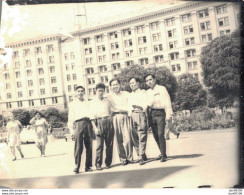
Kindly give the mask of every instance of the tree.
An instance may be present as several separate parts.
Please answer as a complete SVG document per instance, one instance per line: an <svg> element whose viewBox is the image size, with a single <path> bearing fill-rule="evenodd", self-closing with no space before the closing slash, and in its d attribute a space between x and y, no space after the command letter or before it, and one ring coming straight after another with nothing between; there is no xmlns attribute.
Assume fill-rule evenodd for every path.
<svg viewBox="0 0 244 195"><path fill-rule="evenodd" d="M173 109L176 110L190 110L191 113L194 109L195 109L200 106L205 106L207 103L207 93L203 88L203 87L199 81L198 78L194 78L193 75L189 74L184 74L179 77L178 85L178 89L176 93L176 98L174 103L173 104Z"/></svg>
<svg viewBox="0 0 244 195"><path fill-rule="evenodd" d="M168 91L172 101L173 101L177 87L177 82L175 77L170 71L167 67L152 67L144 68L143 66L139 65L132 65L130 66L125 68L121 70L120 74L117 75L117 77L121 82L122 89L127 91L131 92L131 90L129 86L129 78L134 77L138 77L142 81L141 86L142 89L148 89L148 87L145 82L144 80L144 76L149 73L151 73L155 75L157 80L157 83L161 85L165 86Z"/></svg>
<svg viewBox="0 0 244 195"><path fill-rule="evenodd" d="M200 61L202 66L203 74L203 80L204 84L208 87L210 92L216 100L217 105L221 108L227 108L232 106L234 102L239 96L240 84L240 42L241 40L239 31L235 31L235 32L228 36L222 36L215 39L210 43L206 46L202 48Z"/></svg>
<svg viewBox="0 0 244 195"><path fill-rule="evenodd" d="M21 109L15 109L14 111L13 109L13 114L16 120L18 120L22 123L21 124L25 126L29 124L30 118L29 112L27 110Z"/></svg>

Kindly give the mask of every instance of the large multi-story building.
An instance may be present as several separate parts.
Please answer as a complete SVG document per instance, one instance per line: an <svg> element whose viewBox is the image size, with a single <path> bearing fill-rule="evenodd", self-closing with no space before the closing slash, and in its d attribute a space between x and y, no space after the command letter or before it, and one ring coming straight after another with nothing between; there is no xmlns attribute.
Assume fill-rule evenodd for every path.
<svg viewBox="0 0 244 195"><path fill-rule="evenodd" d="M34 40L29 40L14 44L8 45L8 47L13 49L12 63L9 67L6 63L2 71L1 78L4 88L4 93L1 104L4 109L23 108L39 106L49 106L53 105L62 107L66 107L67 102L72 101L75 86L79 84L85 86L87 93L87 98L90 99L95 95L95 85L99 82L105 83L109 92L108 81L119 73L120 69L134 64L138 64L144 66L151 65L168 67L176 77L187 72L197 77L201 80L201 67L199 59L201 48L216 37L229 34L239 28L240 12L240 6L238 3L222 2L201 2L192 2L157 11L106 24L91 27L75 32L71 33L73 37L66 37L59 34L47 37L38 38Z"/></svg>

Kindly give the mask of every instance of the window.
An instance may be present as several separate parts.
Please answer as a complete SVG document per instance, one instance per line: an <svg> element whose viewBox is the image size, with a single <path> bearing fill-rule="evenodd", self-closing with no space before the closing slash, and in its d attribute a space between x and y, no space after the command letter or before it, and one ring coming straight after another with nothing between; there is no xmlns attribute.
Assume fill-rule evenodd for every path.
<svg viewBox="0 0 244 195"><path fill-rule="evenodd" d="M169 42L169 47L170 49L177 48L178 42L179 41L171 41L173 42Z"/></svg>
<svg viewBox="0 0 244 195"><path fill-rule="evenodd" d="M177 65L171 65L172 69L172 72L180 72L181 71L181 67L180 64L175 64Z"/></svg>
<svg viewBox="0 0 244 195"><path fill-rule="evenodd" d="M217 14L227 13L227 6L225 3L224 5L218 6L217 5L216 10Z"/></svg>
<svg viewBox="0 0 244 195"><path fill-rule="evenodd" d="M156 22L150 23L150 29L153 31L159 29L159 22L158 21Z"/></svg>
<svg viewBox="0 0 244 195"><path fill-rule="evenodd" d="M22 83L20 81L16 83L17 87L17 88L21 88L22 87Z"/></svg>
<svg viewBox="0 0 244 195"><path fill-rule="evenodd" d="M133 54L133 50L128 50L130 51L125 51L125 57L127 58L132 56Z"/></svg>
<svg viewBox="0 0 244 195"><path fill-rule="evenodd" d="M65 53L64 56L65 60L68 60L69 58L69 57L68 53Z"/></svg>
<svg viewBox="0 0 244 195"><path fill-rule="evenodd" d="M179 59L179 52L173 52L175 53L170 53L169 56L170 56L170 60L174 60Z"/></svg>
<svg viewBox="0 0 244 195"><path fill-rule="evenodd" d="M49 63L54 63L54 56L49 56Z"/></svg>
<svg viewBox="0 0 244 195"><path fill-rule="evenodd" d="M46 105L46 102L44 98L40 99L40 105Z"/></svg>
<svg viewBox="0 0 244 195"><path fill-rule="evenodd" d="M98 56L98 60L99 62L103 62L106 61L106 55L102 55L104 56Z"/></svg>
<svg viewBox="0 0 244 195"><path fill-rule="evenodd" d="M153 46L154 50L154 52L162 51L163 49L162 44L158 44L160 45L155 45Z"/></svg>
<svg viewBox="0 0 244 195"><path fill-rule="evenodd" d="M139 64L142 65L147 65L148 63L148 58L141 58L143 59L139 59Z"/></svg>
<svg viewBox="0 0 244 195"><path fill-rule="evenodd" d="M71 80L71 77L69 73L66 77L66 80L69 81Z"/></svg>
<svg viewBox="0 0 244 195"><path fill-rule="evenodd" d="M23 105L22 106L22 101L17 101L17 103L18 107L22 107Z"/></svg>
<svg viewBox="0 0 244 195"><path fill-rule="evenodd" d="M109 32L109 37L111 40L119 38L118 37L118 36L117 32L111 32L110 34Z"/></svg>
<svg viewBox="0 0 244 195"><path fill-rule="evenodd" d="M15 65L14 68L16 69L20 68L20 64L18 60L16 63L15 61Z"/></svg>
<svg viewBox="0 0 244 195"><path fill-rule="evenodd" d="M192 61L194 62L188 62L188 70L196 70L197 68L197 61Z"/></svg>
<svg viewBox="0 0 244 195"><path fill-rule="evenodd" d="M89 95L89 96L92 95L92 88L90 88L88 89Z"/></svg>
<svg viewBox="0 0 244 195"><path fill-rule="evenodd" d="M99 72L106 72L107 70L107 66L105 65L101 66L99 66Z"/></svg>
<svg viewBox="0 0 244 195"><path fill-rule="evenodd" d="M56 83L56 77L51 77L51 83Z"/></svg>
<svg viewBox="0 0 244 195"><path fill-rule="evenodd" d="M228 17L226 17L224 18L218 19L218 23L219 27L226 26L230 25L229 24L229 20Z"/></svg>
<svg viewBox="0 0 244 195"><path fill-rule="evenodd" d="M212 34L210 33L211 34L202 35L202 42L204 43L205 42L212 41Z"/></svg>
<svg viewBox="0 0 244 195"><path fill-rule="evenodd" d="M4 74L5 80L10 79L10 77L9 73L6 73Z"/></svg>
<svg viewBox="0 0 244 195"><path fill-rule="evenodd" d="M23 95L22 91L19 91L18 94L18 98L24 97L23 96Z"/></svg>
<svg viewBox="0 0 244 195"><path fill-rule="evenodd" d="M19 57L19 52L18 51L14 51L13 54L14 59L15 58Z"/></svg>
<svg viewBox="0 0 244 195"><path fill-rule="evenodd" d="M26 73L27 71L27 76L32 76L32 70L27 70Z"/></svg>
<svg viewBox="0 0 244 195"><path fill-rule="evenodd" d="M101 76L100 79L102 83L107 83L108 81L108 76Z"/></svg>
<svg viewBox="0 0 244 195"><path fill-rule="evenodd" d="M92 53L92 48L85 48L85 55L93 54Z"/></svg>
<svg viewBox="0 0 244 195"><path fill-rule="evenodd" d="M35 54L41 54L42 52L41 47L35 47Z"/></svg>
<svg viewBox="0 0 244 195"><path fill-rule="evenodd" d="M32 100L27 101L29 102L29 106L34 106L34 101Z"/></svg>
<svg viewBox="0 0 244 195"><path fill-rule="evenodd" d="M166 19L166 25L169 26L175 25L175 18L174 17L172 18Z"/></svg>
<svg viewBox="0 0 244 195"><path fill-rule="evenodd" d="M74 81L75 80L77 79L76 74L73 74L72 76Z"/></svg>
<svg viewBox="0 0 244 195"><path fill-rule="evenodd" d="M91 57L89 58L85 58L85 63L88 64L92 64L93 62L93 58Z"/></svg>
<svg viewBox="0 0 244 195"><path fill-rule="evenodd" d="M154 61L155 63L159 63L163 62L163 55L158 55L160 56L154 56Z"/></svg>
<svg viewBox="0 0 244 195"><path fill-rule="evenodd" d="M11 89L11 87L10 83L6 83L6 89Z"/></svg>
<svg viewBox="0 0 244 195"><path fill-rule="evenodd" d="M44 85L45 83L45 82L44 78L40 78L42 79L39 79L39 85Z"/></svg>
<svg viewBox="0 0 244 195"><path fill-rule="evenodd" d="M48 69L50 69L50 73L55 73L55 68L56 67L52 66Z"/></svg>
<svg viewBox="0 0 244 195"><path fill-rule="evenodd" d="M71 52L70 54L70 58L72 59L76 59L75 58L74 52Z"/></svg>
<svg viewBox="0 0 244 195"><path fill-rule="evenodd" d="M195 40L194 37L190 37L192 38L186 38L185 41L185 45L187 46L195 44Z"/></svg>
<svg viewBox="0 0 244 195"><path fill-rule="evenodd" d="M120 55L118 51L117 53L112 53L112 60L116 60L119 59Z"/></svg>
<svg viewBox="0 0 244 195"><path fill-rule="evenodd" d="M139 48L139 54L142 55L147 53L147 47L143 47L145 48Z"/></svg>
<svg viewBox="0 0 244 195"><path fill-rule="evenodd" d="M67 64L65 66L67 72L69 69L69 64Z"/></svg>
<svg viewBox="0 0 244 195"><path fill-rule="evenodd" d="M44 72L43 68L38 68L38 73L39 75L43 75L44 73Z"/></svg>
<svg viewBox="0 0 244 195"><path fill-rule="evenodd" d="M116 43L111 43L111 48L112 50L120 48L119 47L119 46L118 42L114 42Z"/></svg>
<svg viewBox="0 0 244 195"><path fill-rule="evenodd" d="M131 35L131 30L129 29L124 29L123 32L123 36L127 37L127 36Z"/></svg>
<svg viewBox="0 0 244 195"><path fill-rule="evenodd" d="M199 77L198 73L194 74L193 73L193 77L199 79Z"/></svg>
<svg viewBox="0 0 244 195"><path fill-rule="evenodd" d="M40 93L41 95L45 95L45 89L40 89Z"/></svg>
<svg viewBox="0 0 244 195"><path fill-rule="evenodd" d="M84 38L83 40L83 44L86 45L90 44L90 38Z"/></svg>
<svg viewBox="0 0 244 195"><path fill-rule="evenodd" d="M138 37L138 44L143 44L147 42L146 36L142 36L144 37Z"/></svg>
<svg viewBox="0 0 244 195"><path fill-rule="evenodd" d="M73 97L71 96L69 96L69 102L72 102L73 101Z"/></svg>
<svg viewBox="0 0 244 195"><path fill-rule="evenodd" d="M58 93L58 91L57 87L52 87L52 94Z"/></svg>
<svg viewBox="0 0 244 195"><path fill-rule="evenodd" d="M132 60L128 61L126 61L125 64L127 66L134 65L134 61Z"/></svg>
<svg viewBox="0 0 244 195"><path fill-rule="evenodd" d="M105 46L106 45L101 45L97 47L97 49L99 53L102 52L106 51Z"/></svg>
<svg viewBox="0 0 244 195"><path fill-rule="evenodd" d="M209 30L210 28L210 21L208 21L206 22L200 23L200 26L201 30Z"/></svg>
<svg viewBox="0 0 244 195"><path fill-rule="evenodd" d="M72 70L76 69L75 68L75 64L73 62L71 65Z"/></svg>
<svg viewBox="0 0 244 195"><path fill-rule="evenodd" d="M86 68L86 72L87 74L91 74L94 73L94 69L92 68Z"/></svg>
<svg viewBox="0 0 244 195"><path fill-rule="evenodd" d="M3 69L6 70L8 69L8 64L7 63L5 64L4 65Z"/></svg>
<svg viewBox="0 0 244 195"><path fill-rule="evenodd" d="M34 93L34 91L33 90L29 90L29 97L32 97Z"/></svg>
<svg viewBox="0 0 244 195"><path fill-rule="evenodd" d="M16 78L20 78L20 72L18 70L16 73L15 71L15 76Z"/></svg>
<svg viewBox="0 0 244 195"><path fill-rule="evenodd" d="M132 40L133 39L129 39L124 41L124 45L125 47L129 47L133 45Z"/></svg>
<svg viewBox="0 0 244 195"><path fill-rule="evenodd" d="M113 70L118 70L122 67L120 67L120 63L114 63L116 64L112 64L112 70L115 71Z"/></svg>
<svg viewBox="0 0 244 195"><path fill-rule="evenodd" d="M7 108L12 108L12 106L10 102L7 102L6 105Z"/></svg>
<svg viewBox="0 0 244 195"><path fill-rule="evenodd" d="M7 93L7 99L11 99L12 97L11 93Z"/></svg>
<svg viewBox="0 0 244 195"><path fill-rule="evenodd" d="M43 63L43 62L42 58L37 58L37 61L38 65L42 65Z"/></svg>
<svg viewBox="0 0 244 195"><path fill-rule="evenodd" d="M23 54L25 56L31 55L30 54L30 49L24 49Z"/></svg>
<svg viewBox="0 0 244 195"><path fill-rule="evenodd" d="M71 92L72 88L72 86L70 85L68 85L68 92Z"/></svg>
<svg viewBox="0 0 244 195"><path fill-rule="evenodd" d="M161 33L154 33L156 34L152 34L153 40L153 41L157 41L161 40Z"/></svg>
<svg viewBox="0 0 244 195"><path fill-rule="evenodd" d="M187 59L189 57L194 57L196 54L196 50L194 49L189 49L191 50L186 50L186 55Z"/></svg>
<svg viewBox="0 0 244 195"><path fill-rule="evenodd" d="M198 11L198 14L199 18L205 18L209 16L209 12L208 9L203 9L205 10Z"/></svg>
<svg viewBox="0 0 244 195"><path fill-rule="evenodd" d="M146 32L145 31L145 26L143 25L139 26L137 26L136 29L138 34Z"/></svg>
<svg viewBox="0 0 244 195"><path fill-rule="evenodd" d="M74 92L77 86L77 84L74 84L73 86Z"/></svg>
<svg viewBox="0 0 244 195"><path fill-rule="evenodd" d="M94 84L95 84L95 79L93 78L88 78L88 83L89 85Z"/></svg>
<svg viewBox="0 0 244 195"><path fill-rule="evenodd" d="M189 13L187 14L185 14L181 16L182 20L182 22L190 22L191 20L191 14Z"/></svg>
<svg viewBox="0 0 244 195"><path fill-rule="evenodd" d="M231 31L229 30L222 30L224 31L220 31L220 36L229 35L230 35Z"/></svg>
<svg viewBox="0 0 244 195"><path fill-rule="evenodd" d="M58 102L58 98L56 97L52 97L52 104L57 104Z"/></svg>
<svg viewBox="0 0 244 195"><path fill-rule="evenodd" d="M184 29L184 34L189 34L194 32L193 27L191 24L190 26L186 26L182 29Z"/></svg>
<svg viewBox="0 0 244 195"><path fill-rule="evenodd" d="M96 39L97 43L103 42L104 40L104 36L102 35L98 35L97 37L96 35Z"/></svg>
<svg viewBox="0 0 244 195"><path fill-rule="evenodd" d="M28 85L29 87L33 86L33 80L28 80Z"/></svg>
<svg viewBox="0 0 244 195"><path fill-rule="evenodd" d="M177 36L176 35L176 29L172 29L174 30L169 30L168 32L168 36L169 38Z"/></svg>
<svg viewBox="0 0 244 195"><path fill-rule="evenodd" d="M106 90L106 93L109 93L109 87L107 86L105 86Z"/></svg>
<svg viewBox="0 0 244 195"><path fill-rule="evenodd" d="M48 53L54 51L53 46L54 45L47 45L47 51Z"/></svg>

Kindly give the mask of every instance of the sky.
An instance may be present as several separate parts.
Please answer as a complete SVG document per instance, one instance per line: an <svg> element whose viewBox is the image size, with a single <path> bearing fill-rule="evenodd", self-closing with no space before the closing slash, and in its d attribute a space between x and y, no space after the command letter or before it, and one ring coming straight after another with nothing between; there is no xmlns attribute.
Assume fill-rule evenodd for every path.
<svg viewBox="0 0 244 195"><path fill-rule="evenodd" d="M25 40L32 39L41 36L63 32L72 32L78 29L77 20L74 16L79 9L79 13L84 14L84 4L80 3L56 4L25 5L9 6L3 1L3 9L1 27L0 46ZM141 1L104 2L94 3L87 3L85 4L87 20L87 24L84 16L80 20L81 28L86 28L89 26L122 19L129 16L133 16L148 12L173 6L184 2L176 0L145 0Z"/></svg>

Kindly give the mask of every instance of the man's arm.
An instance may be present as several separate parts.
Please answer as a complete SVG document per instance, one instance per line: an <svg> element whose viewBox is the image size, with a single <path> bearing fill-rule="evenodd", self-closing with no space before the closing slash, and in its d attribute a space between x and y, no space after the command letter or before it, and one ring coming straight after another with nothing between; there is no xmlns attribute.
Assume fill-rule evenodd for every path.
<svg viewBox="0 0 244 195"><path fill-rule="evenodd" d="M165 107L166 116L166 120L167 122L170 118L171 120L171 117L173 113L171 101L169 94L166 88L164 87L163 86L162 91L164 95Z"/></svg>
<svg viewBox="0 0 244 195"><path fill-rule="evenodd" d="M73 120L74 116L74 111L72 103L69 103L68 114L68 125L67 125L72 136L74 133L74 118Z"/></svg>

